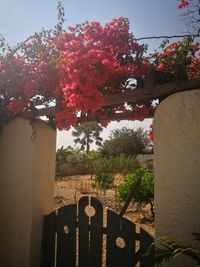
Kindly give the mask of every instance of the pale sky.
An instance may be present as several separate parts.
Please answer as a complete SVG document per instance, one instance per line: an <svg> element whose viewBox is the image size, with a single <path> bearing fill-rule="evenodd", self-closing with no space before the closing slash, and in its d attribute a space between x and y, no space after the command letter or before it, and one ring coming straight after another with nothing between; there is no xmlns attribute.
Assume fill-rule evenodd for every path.
<svg viewBox="0 0 200 267"><path fill-rule="evenodd" d="M130 27L136 38L146 36L183 34L185 30L184 22L180 16L180 12L177 8L178 0L63 0L66 16L66 26L73 26L78 23L81 23L87 20L96 20L103 24L110 21L114 18L122 16L129 18L130 22ZM33 33L39 31L43 26L47 29L51 28L56 24L57 18L57 1L53 0L0 0L0 32L12 46L16 44L16 43L24 40ZM108 137L112 129L120 128L124 126L133 128L142 127L147 130L152 120L145 120L144 122L132 121L112 122L103 132L102 136L104 139ZM63 131L57 133L57 147L63 146L74 145L70 131L67 132ZM149 45L149 51L156 49L162 40L157 41L143 41Z"/></svg>

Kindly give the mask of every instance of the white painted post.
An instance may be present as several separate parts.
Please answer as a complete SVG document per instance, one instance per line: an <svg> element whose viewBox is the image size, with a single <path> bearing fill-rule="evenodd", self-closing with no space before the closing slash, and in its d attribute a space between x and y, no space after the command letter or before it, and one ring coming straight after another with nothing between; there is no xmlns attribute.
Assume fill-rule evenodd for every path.
<svg viewBox="0 0 200 267"><path fill-rule="evenodd" d="M191 233L200 231L200 90L193 90L172 95L164 100L160 105L156 111L154 122L154 136L155 146L154 150L155 166L155 193L156 237L159 237L168 235L187 244L198 245L191 238ZM162 266L184 267L189 266L196 266L185 257L181 259L177 259L168 265Z"/></svg>
<svg viewBox="0 0 200 267"><path fill-rule="evenodd" d="M46 123L39 120L35 121L33 125L35 134L35 140L31 140L33 130L28 120L17 118L4 127L3 131L0 137L0 266L5 267L39 267L41 247L42 228L43 216L51 212L53 207L53 191L55 172L56 131L50 128Z"/></svg>

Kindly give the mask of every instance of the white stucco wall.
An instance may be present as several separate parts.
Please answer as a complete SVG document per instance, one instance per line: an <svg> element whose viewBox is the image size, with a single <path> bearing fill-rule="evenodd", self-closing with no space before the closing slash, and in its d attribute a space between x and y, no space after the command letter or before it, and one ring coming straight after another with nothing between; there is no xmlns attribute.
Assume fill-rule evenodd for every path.
<svg viewBox="0 0 200 267"><path fill-rule="evenodd" d="M5 267L35 267L39 266L42 231L43 216L51 212L53 207L53 189L55 169L56 132L52 129L44 122L38 120L34 123L34 127L36 135L34 141L31 140L32 133L32 128L29 124L29 120L18 118L4 127L0 140L0 266Z"/></svg>
<svg viewBox="0 0 200 267"><path fill-rule="evenodd" d="M167 235L189 244L196 244L191 238L191 233L200 231L200 90L192 90L194 91L183 92L172 95L164 100L159 106L156 111L154 122L154 135L155 183L155 190L156 236L159 237ZM179 259L170 264L164 266L185 267L190 267L194 265L186 259Z"/></svg>

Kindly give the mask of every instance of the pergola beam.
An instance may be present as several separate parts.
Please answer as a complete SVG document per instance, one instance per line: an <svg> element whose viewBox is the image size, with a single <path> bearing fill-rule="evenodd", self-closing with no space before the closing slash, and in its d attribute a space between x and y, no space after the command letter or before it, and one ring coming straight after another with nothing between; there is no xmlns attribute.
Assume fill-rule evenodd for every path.
<svg viewBox="0 0 200 267"><path fill-rule="evenodd" d="M191 90L196 89L200 89L200 80L186 80L188 81L179 82L175 82L158 85L152 87L152 92L148 94L144 94L144 89L143 87L139 87L135 89L130 92L125 93L127 92L106 96L105 99L104 106L114 105L119 104L126 102L138 102L157 99L161 97L166 97L172 94L177 92Z"/></svg>
<svg viewBox="0 0 200 267"><path fill-rule="evenodd" d="M120 104L127 102L140 103L161 98L164 98L174 93L189 90L200 89L200 80L186 80L188 81L175 82L169 83L153 86L151 91L149 93L145 93L143 87L139 87L128 92L114 94L105 96L105 101L103 105L104 107L109 106ZM36 109L33 111L23 113L23 117L27 118L45 116L55 116L56 112L58 109L58 103L57 106L47 107L49 108ZM126 112L124 113L120 113L112 114L109 118L104 120L124 120L129 118L130 113ZM95 118L84 118L84 117L77 120L81 122L88 121L99 120Z"/></svg>
<svg viewBox="0 0 200 267"><path fill-rule="evenodd" d="M78 123L93 122L101 122L114 121L131 120L131 117L130 117L132 114L128 112L124 112L122 113L118 113L112 114L105 119L91 118L83 117L79 117L77 121ZM145 120L147 118L151 118L153 117L153 113L152 113L147 116L145 116Z"/></svg>

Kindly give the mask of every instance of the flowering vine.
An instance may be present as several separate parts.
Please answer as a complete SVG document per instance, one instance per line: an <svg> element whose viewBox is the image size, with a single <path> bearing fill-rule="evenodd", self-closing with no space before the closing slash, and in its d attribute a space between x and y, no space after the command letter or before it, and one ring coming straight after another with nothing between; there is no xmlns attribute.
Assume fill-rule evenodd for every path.
<svg viewBox="0 0 200 267"><path fill-rule="evenodd" d="M194 43L192 37L187 37L180 41L174 42L170 44L168 40L165 40L161 45L161 52L154 53L155 62L156 66L156 70L165 74L165 78L167 76L168 80L183 80L188 79L195 78L199 79L200 77L199 50L199 43Z"/></svg>
<svg viewBox="0 0 200 267"><path fill-rule="evenodd" d="M50 107L54 103L56 98L60 100L60 109L56 111L55 120L58 129L67 129L77 122L78 117L87 118L94 118L98 121L109 121L109 115L126 112L129 119L134 119L142 120L152 114L154 108L150 100L139 103L129 103L104 106L105 97L117 93L122 93L135 90L135 86L130 85L130 81L139 86L144 84L146 75L153 71L156 72L157 83L180 79L200 78L200 62L198 53L199 45L193 42L192 38L188 38L182 41L170 44L165 41L161 46L161 51L147 57L146 53L147 45L139 44L129 30L129 20L123 17L115 19L103 26L99 23L94 21L71 27L67 31L63 31L61 26L63 19L61 15L59 25L52 31L44 31L29 38L20 45L12 49L7 46L4 39L0 38L0 47L3 51L0 55L0 124L2 125L12 118L28 111L33 111L39 106Z"/></svg>
<svg viewBox="0 0 200 267"><path fill-rule="evenodd" d="M62 93L63 106L65 110L67 109L70 113L75 115L81 111L82 116L93 115L97 117L102 115L102 107L105 95L122 92L126 89L126 85L127 79L140 77L145 75L150 72L152 68L148 60L144 55L146 47L137 43L129 32L129 21L121 16L119 19L114 19L103 27L97 22L86 23L75 28L70 28L70 33L64 33L60 38L62 46L62 50L58 67L60 74L60 86ZM111 107L103 113L109 112L113 112ZM115 105L115 112L117 111Z"/></svg>

